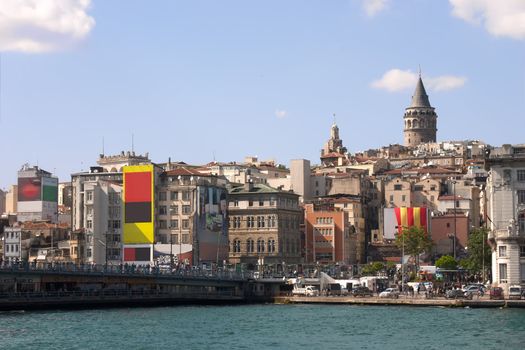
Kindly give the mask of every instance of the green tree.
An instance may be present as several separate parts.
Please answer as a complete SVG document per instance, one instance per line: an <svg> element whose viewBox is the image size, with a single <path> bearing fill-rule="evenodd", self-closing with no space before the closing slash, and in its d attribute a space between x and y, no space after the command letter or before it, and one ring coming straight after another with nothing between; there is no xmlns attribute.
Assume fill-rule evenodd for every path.
<svg viewBox="0 0 525 350"><path fill-rule="evenodd" d="M361 274L365 276L374 276L376 275L385 268L385 265L381 262L373 262L369 264L368 264L362 267Z"/></svg>
<svg viewBox="0 0 525 350"><path fill-rule="evenodd" d="M409 227L404 227L402 233L397 235L396 240L396 245L402 250L404 249L405 254L408 254L413 257L416 262L416 267L420 266L419 265L419 255L423 253L429 253L431 249L433 244L431 238L427 233L424 227L411 226Z"/></svg>
<svg viewBox="0 0 525 350"><path fill-rule="evenodd" d="M436 261L436 267L443 269L450 270L455 270L457 267L458 263L452 256L448 255L445 255L441 257Z"/></svg>
<svg viewBox="0 0 525 350"><path fill-rule="evenodd" d="M482 272L483 262L486 269L491 266L491 249L487 242L488 229L484 228L477 228L470 232L468 241L467 246L467 256L462 262L462 267L474 273Z"/></svg>

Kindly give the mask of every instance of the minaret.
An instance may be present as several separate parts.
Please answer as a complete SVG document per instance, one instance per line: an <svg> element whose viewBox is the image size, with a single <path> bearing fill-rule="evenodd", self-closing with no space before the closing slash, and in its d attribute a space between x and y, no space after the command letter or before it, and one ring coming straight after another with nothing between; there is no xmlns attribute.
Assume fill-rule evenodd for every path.
<svg viewBox="0 0 525 350"><path fill-rule="evenodd" d="M404 145L408 147L415 147L421 143L436 142L437 122L436 124L437 115L434 108L431 106L422 81L420 72L414 95L412 97L411 105L407 107L404 116Z"/></svg>

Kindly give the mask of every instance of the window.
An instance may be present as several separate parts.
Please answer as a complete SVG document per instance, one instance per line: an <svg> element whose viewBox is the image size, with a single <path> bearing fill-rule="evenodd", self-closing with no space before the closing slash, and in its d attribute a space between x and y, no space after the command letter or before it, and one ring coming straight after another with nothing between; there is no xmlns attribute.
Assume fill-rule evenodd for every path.
<svg viewBox="0 0 525 350"><path fill-rule="evenodd" d="M182 228L185 229L189 229L189 220L185 219L183 220L182 221Z"/></svg>
<svg viewBox="0 0 525 350"><path fill-rule="evenodd" d="M525 182L525 170L517 170L517 181L521 182Z"/></svg>
<svg viewBox="0 0 525 350"><path fill-rule="evenodd" d="M252 239L248 239L246 244L247 246L247 252L249 253L253 253L254 251L254 241Z"/></svg>
<svg viewBox="0 0 525 350"><path fill-rule="evenodd" d="M433 202L434 202L435 198L436 197L432 195L430 198L430 201Z"/></svg>
<svg viewBox="0 0 525 350"><path fill-rule="evenodd" d="M264 253L265 249L265 243L263 239L259 238L257 242L257 252L260 253Z"/></svg>
<svg viewBox="0 0 525 350"><path fill-rule="evenodd" d="M189 234L182 234L182 244L189 244Z"/></svg>
<svg viewBox="0 0 525 350"><path fill-rule="evenodd" d="M159 215L166 215L167 213L167 207L165 206L159 206Z"/></svg>
<svg viewBox="0 0 525 350"><path fill-rule="evenodd" d="M185 201L189 201L191 196L190 195L190 191L183 191L182 194L182 200Z"/></svg>
<svg viewBox="0 0 525 350"><path fill-rule="evenodd" d="M87 250L87 256L88 258L92 256L92 250L93 249L89 248Z"/></svg>
<svg viewBox="0 0 525 350"><path fill-rule="evenodd" d="M521 212L518 216L518 228L520 233L525 233L525 212Z"/></svg>
<svg viewBox="0 0 525 350"><path fill-rule="evenodd" d="M241 251L241 241L237 239L236 238L233 242L233 252L236 253L240 253Z"/></svg>
<svg viewBox="0 0 525 350"><path fill-rule="evenodd" d="M93 221L91 220L87 220L86 223L86 228L91 229L93 228Z"/></svg>
<svg viewBox="0 0 525 350"><path fill-rule="evenodd" d="M93 215L93 207L89 206L90 207L86 207L86 215L91 216ZM111 215L111 210L110 213Z"/></svg>
<svg viewBox="0 0 525 350"><path fill-rule="evenodd" d="M434 185L433 184L430 188L431 191L436 191L436 186Z"/></svg>
<svg viewBox="0 0 525 350"><path fill-rule="evenodd" d="M248 201L248 206L252 207L253 205L253 201L251 200Z"/></svg>
<svg viewBox="0 0 525 350"><path fill-rule="evenodd" d="M177 234L173 234L171 235L172 243L173 244L179 244L179 235Z"/></svg>
<svg viewBox="0 0 525 350"><path fill-rule="evenodd" d="M93 201L93 191L86 191L86 201Z"/></svg>
<svg viewBox="0 0 525 350"><path fill-rule="evenodd" d="M158 193L159 201L166 201L167 197L166 192L163 191Z"/></svg>
<svg viewBox="0 0 525 350"><path fill-rule="evenodd" d="M170 194L170 199L173 201L178 200L178 191L171 191Z"/></svg>
<svg viewBox="0 0 525 350"><path fill-rule="evenodd" d="M238 207L239 206L239 202L240 201L236 200L234 202L234 207Z"/></svg>
<svg viewBox="0 0 525 350"><path fill-rule="evenodd" d="M416 185L414 188L415 191L419 191L420 192L424 190L424 187L421 185Z"/></svg>
<svg viewBox="0 0 525 350"><path fill-rule="evenodd" d="M402 201L405 202L406 200L406 195L402 195Z"/></svg>
<svg viewBox="0 0 525 350"><path fill-rule="evenodd" d="M518 200L518 204L525 204L525 190L518 190L517 193Z"/></svg>
<svg viewBox="0 0 525 350"><path fill-rule="evenodd" d="M183 205L182 208L182 214L183 214L187 215L191 213L191 206L189 205Z"/></svg>
<svg viewBox="0 0 525 350"><path fill-rule="evenodd" d="M520 248L520 257L525 257L525 245L521 245Z"/></svg>
<svg viewBox="0 0 525 350"><path fill-rule="evenodd" d="M269 204L270 206L274 206L276 201L275 198L276 197L270 197L270 201Z"/></svg>
<svg viewBox="0 0 525 350"><path fill-rule="evenodd" d="M179 211L179 206L177 205L171 205L170 208L170 214L173 215L178 215Z"/></svg>
<svg viewBox="0 0 525 350"><path fill-rule="evenodd" d="M165 220L159 220L159 229L166 229L167 227L167 221Z"/></svg>
<svg viewBox="0 0 525 350"><path fill-rule="evenodd" d="M272 253L275 252L275 240L271 239L270 238L267 242L267 249L268 253Z"/></svg>
<svg viewBox="0 0 525 350"><path fill-rule="evenodd" d="M179 220L177 219L174 219L170 220L170 228L173 229L178 229L179 225Z"/></svg>
<svg viewBox="0 0 525 350"><path fill-rule="evenodd" d="M260 207L264 206L264 201L263 200L259 200L259 205Z"/></svg>
<svg viewBox="0 0 525 350"><path fill-rule="evenodd" d="M499 247L498 253L499 257L505 257L507 256L506 252L507 252L506 246L499 246L498 249Z"/></svg>
<svg viewBox="0 0 525 350"><path fill-rule="evenodd" d="M499 264L499 277L500 283L507 283L507 264L503 263L501 264Z"/></svg>
<svg viewBox="0 0 525 350"><path fill-rule="evenodd" d="M392 202L394 201L394 196L392 195L390 195L390 197L389 201Z"/></svg>
<svg viewBox="0 0 525 350"><path fill-rule="evenodd" d="M400 184L395 184L394 186L394 190L397 191L401 191L402 189L402 185Z"/></svg>

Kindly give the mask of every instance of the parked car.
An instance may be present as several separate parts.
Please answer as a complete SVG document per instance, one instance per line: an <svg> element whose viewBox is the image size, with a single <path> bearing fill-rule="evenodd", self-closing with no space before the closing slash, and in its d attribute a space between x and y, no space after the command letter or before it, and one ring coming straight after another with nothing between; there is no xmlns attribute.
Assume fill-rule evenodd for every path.
<svg viewBox="0 0 525 350"><path fill-rule="evenodd" d="M399 293L397 289L393 288L388 288L379 294L380 299L381 298L392 298L396 299L399 297Z"/></svg>
<svg viewBox="0 0 525 350"><path fill-rule="evenodd" d="M373 295L373 293L369 288L362 286L358 287L356 287L356 288L352 290L352 295L355 297L360 296L364 297L368 296L372 297Z"/></svg>
<svg viewBox="0 0 525 350"><path fill-rule="evenodd" d="M463 290L459 289L455 289L451 290L448 290L445 294L445 298L448 299L458 299L462 298L471 300L473 296L474 295L470 292L464 292Z"/></svg>
<svg viewBox="0 0 525 350"><path fill-rule="evenodd" d="M485 293L485 287L482 285L476 284L472 284L474 285L468 285L463 288L463 292L469 292L477 295L480 291L483 293Z"/></svg>
<svg viewBox="0 0 525 350"><path fill-rule="evenodd" d="M489 292L489 296L491 300L503 300L504 298L503 289L499 287L492 287Z"/></svg>
<svg viewBox="0 0 525 350"><path fill-rule="evenodd" d="M520 285L513 285L509 287L508 299L521 299L522 290Z"/></svg>

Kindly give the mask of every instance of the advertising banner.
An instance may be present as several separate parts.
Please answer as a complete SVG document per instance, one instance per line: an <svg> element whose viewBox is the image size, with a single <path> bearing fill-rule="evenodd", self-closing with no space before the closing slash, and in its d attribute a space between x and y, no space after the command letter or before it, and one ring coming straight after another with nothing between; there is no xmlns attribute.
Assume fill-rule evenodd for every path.
<svg viewBox="0 0 525 350"><path fill-rule="evenodd" d="M29 178L18 178L18 202L31 201L41 201L41 191L42 183L40 178L34 177Z"/></svg>
<svg viewBox="0 0 525 350"><path fill-rule="evenodd" d="M199 186L197 191L199 207L197 213L197 229L199 260L202 262L214 262L218 259L219 262L227 258L228 247L227 208L227 190L223 188L202 186Z"/></svg>
<svg viewBox="0 0 525 350"><path fill-rule="evenodd" d="M124 212L123 241L126 244L152 244L154 240L154 172L153 165L141 165L137 166L125 166L123 169L124 178L123 189Z"/></svg>
<svg viewBox="0 0 525 350"><path fill-rule="evenodd" d="M43 201L52 202L58 202L58 179L56 178L44 178L46 177L42 178L42 199Z"/></svg>
<svg viewBox="0 0 525 350"><path fill-rule="evenodd" d="M402 207L400 208L384 208L383 225L383 237L386 239L395 239L396 234L402 232L403 228L407 228L411 226L423 227L428 230L428 208L424 207Z"/></svg>

